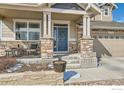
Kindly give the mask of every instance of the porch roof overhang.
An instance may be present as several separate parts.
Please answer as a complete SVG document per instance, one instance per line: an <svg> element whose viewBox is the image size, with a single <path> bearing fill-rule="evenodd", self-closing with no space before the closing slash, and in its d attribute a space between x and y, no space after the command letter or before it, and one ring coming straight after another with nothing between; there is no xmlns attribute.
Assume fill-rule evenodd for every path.
<svg viewBox="0 0 124 93"><path fill-rule="evenodd" d="M82 11L84 10L72 10L64 9L50 8L46 8L41 6L42 4L31 5L19 4L7 4L1 3L0 6L0 15L4 17L19 18L37 19L41 19L40 20L42 19L42 15L44 11L49 12L51 12L53 16L59 16L62 15L65 20L75 20L73 21L80 20L78 21L82 20L82 16L85 15L90 15L88 16L92 17L98 14L99 12L99 10L94 5L90 4L88 5L90 6L84 5L87 6L86 10ZM55 19L53 17L51 18ZM59 18L61 19L63 18ZM57 18L59 19L58 17Z"/></svg>
<svg viewBox="0 0 124 93"><path fill-rule="evenodd" d="M44 8L40 7L37 5L28 5L14 4L0 4L0 9L10 9L17 10L30 11L34 11L41 12L45 11L57 13L61 13L74 14L86 14L86 11L76 10L71 10L63 9L49 8Z"/></svg>
<svg viewBox="0 0 124 93"><path fill-rule="evenodd" d="M0 6L1 9L14 9L18 10L33 11L40 11L38 12L46 11L60 13L76 14L86 14L88 12L92 13L91 12L93 13L91 14L97 14L101 12L99 8L93 4L85 4L85 10L86 11L80 10L73 10L69 9L71 10L63 9L59 9L47 7L44 7L44 3L42 4L36 4L32 5L31 3L31 5L25 4L10 4L6 3L8 4L1 3ZM84 8L84 6L80 3L76 3L83 8Z"/></svg>

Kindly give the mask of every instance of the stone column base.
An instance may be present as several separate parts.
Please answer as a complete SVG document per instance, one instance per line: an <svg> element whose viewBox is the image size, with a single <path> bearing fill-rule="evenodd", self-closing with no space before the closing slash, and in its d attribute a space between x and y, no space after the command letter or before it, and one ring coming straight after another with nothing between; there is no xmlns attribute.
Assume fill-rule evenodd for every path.
<svg viewBox="0 0 124 93"><path fill-rule="evenodd" d="M93 52L93 39L91 38L83 38L81 39L80 40L80 53L82 53Z"/></svg>
<svg viewBox="0 0 124 93"><path fill-rule="evenodd" d="M41 38L41 58L46 58L44 59L51 58L53 57L53 39L51 38Z"/></svg>

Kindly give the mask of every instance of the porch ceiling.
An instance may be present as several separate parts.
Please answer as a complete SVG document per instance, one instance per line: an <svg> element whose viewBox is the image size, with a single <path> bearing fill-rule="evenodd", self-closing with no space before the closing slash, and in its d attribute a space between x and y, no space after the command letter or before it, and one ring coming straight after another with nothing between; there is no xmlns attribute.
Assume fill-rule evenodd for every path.
<svg viewBox="0 0 124 93"><path fill-rule="evenodd" d="M42 12L34 11L28 11L22 10L8 9L0 9L0 16L7 17L16 18L20 18L24 19L22 18L26 19L24 18L29 19L40 19L41 21L42 17Z"/></svg>
<svg viewBox="0 0 124 93"><path fill-rule="evenodd" d="M77 21L82 15L69 14L65 14L57 13L52 13L52 20L64 20Z"/></svg>

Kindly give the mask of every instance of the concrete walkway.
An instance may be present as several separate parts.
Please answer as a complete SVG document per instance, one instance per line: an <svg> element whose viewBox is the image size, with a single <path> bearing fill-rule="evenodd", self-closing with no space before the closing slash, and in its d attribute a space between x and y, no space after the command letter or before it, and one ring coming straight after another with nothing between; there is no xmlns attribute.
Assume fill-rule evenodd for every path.
<svg viewBox="0 0 124 93"><path fill-rule="evenodd" d="M117 58L102 58L102 61L100 62L100 66L97 68L79 69L73 69L73 70L71 69L68 71L72 70L70 71L75 71L81 74L81 77L77 79L72 79L65 82L65 84L67 83L71 83L85 81L90 81L105 80L117 79L121 79L123 78L124 80L124 58L119 57Z"/></svg>

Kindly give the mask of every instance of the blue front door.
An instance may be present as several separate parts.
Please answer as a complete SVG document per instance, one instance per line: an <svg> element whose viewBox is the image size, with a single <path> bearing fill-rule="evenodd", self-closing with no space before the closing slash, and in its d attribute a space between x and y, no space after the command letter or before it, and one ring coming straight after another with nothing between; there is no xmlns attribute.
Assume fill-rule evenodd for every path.
<svg viewBox="0 0 124 93"><path fill-rule="evenodd" d="M54 24L53 36L54 38L54 51L56 52L59 51L57 52L62 51L67 51L68 49L68 25L66 24Z"/></svg>

